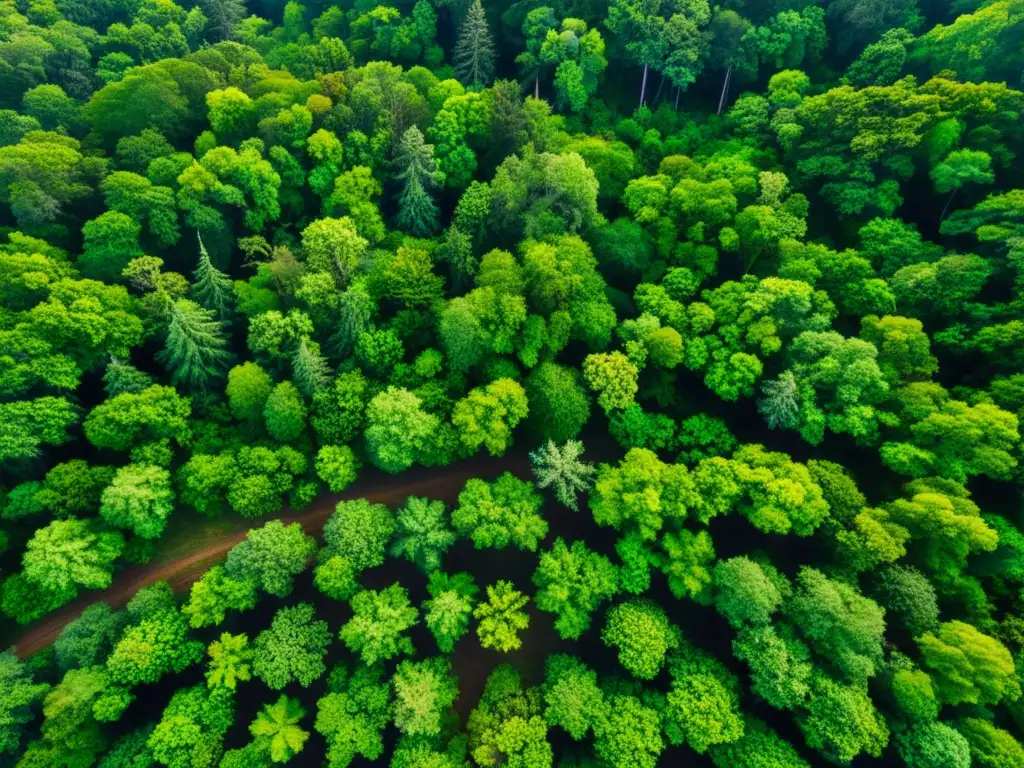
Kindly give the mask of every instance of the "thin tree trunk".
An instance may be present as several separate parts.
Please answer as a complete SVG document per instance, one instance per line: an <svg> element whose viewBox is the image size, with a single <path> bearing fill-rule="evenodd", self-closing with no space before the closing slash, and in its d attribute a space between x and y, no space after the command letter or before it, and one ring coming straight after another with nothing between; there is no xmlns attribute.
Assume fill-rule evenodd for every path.
<svg viewBox="0 0 1024 768"><path fill-rule="evenodd" d="M653 104L656 105L660 97L667 78L664 74L662 74L660 83L654 99Z"/></svg>
<svg viewBox="0 0 1024 768"><path fill-rule="evenodd" d="M646 89L648 73L648 65L645 64L643 73L642 84L640 99L640 106L642 107L645 102Z"/></svg>
<svg viewBox="0 0 1024 768"><path fill-rule="evenodd" d="M539 100L539 75L538 75L536 76L535 77L535 98Z"/></svg>
<svg viewBox="0 0 1024 768"><path fill-rule="evenodd" d="M948 211L949 207L953 200L959 190L958 188L953 190L952 194L951 194L942 210L940 217L940 223L943 221Z"/></svg>
<svg viewBox="0 0 1024 768"><path fill-rule="evenodd" d="M732 66L730 65L727 70L722 89L719 103L717 113L720 116L723 110L727 92L731 78Z"/></svg>
<svg viewBox="0 0 1024 768"><path fill-rule="evenodd" d="M677 86L676 91L674 109L678 113L679 99L680 99L681 87Z"/></svg>

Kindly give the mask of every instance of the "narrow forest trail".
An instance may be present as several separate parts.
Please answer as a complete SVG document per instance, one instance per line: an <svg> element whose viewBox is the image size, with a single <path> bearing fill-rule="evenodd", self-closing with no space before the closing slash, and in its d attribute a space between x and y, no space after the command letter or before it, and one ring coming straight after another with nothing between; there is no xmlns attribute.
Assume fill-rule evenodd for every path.
<svg viewBox="0 0 1024 768"><path fill-rule="evenodd" d="M524 452L498 458L474 458L437 469L417 467L396 478L374 470L341 494L323 494L304 511L245 521L248 528L230 532L184 556L128 568L118 573L109 588L85 594L29 626L11 646L18 658L25 658L53 644L65 626L79 617L88 606L101 601L116 609L123 607L138 590L160 581L167 581L176 593L184 592L211 566L224 558L232 547L244 539L248 530L277 518L286 524L299 522L308 534L318 536L339 501L362 498L394 508L403 505L409 495L423 496L453 504L468 479L476 477L489 480L507 470L525 479L529 472L529 461Z"/></svg>

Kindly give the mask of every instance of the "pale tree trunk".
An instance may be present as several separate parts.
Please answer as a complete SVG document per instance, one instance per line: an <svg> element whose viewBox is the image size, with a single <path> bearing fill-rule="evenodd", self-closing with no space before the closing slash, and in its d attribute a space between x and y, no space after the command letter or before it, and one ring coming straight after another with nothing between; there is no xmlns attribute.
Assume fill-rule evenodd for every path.
<svg viewBox="0 0 1024 768"><path fill-rule="evenodd" d="M539 75L538 75L536 76L535 77L535 98L539 100Z"/></svg>
<svg viewBox="0 0 1024 768"><path fill-rule="evenodd" d="M653 102L655 106L658 102L662 93L667 77L662 73L660 83Z"/></svg>
<svg viewBox="0 0 1024 768"><path fill-rule="evenodd" d="M678 113L679 99L680 99L681 87L677 86L676 91L674 109Z"/></svg>
<svg viewBox="0 0 1024 768"><path fill-rule="evenodd" d="M645 64L643 74L640 101L641 108L645 103L646 89L648 73L648 65Z"/></svg>
<svg viewBox="0 0 1024 768"><path fill-rule="evenodd" d="M731 78L732 66L730 65L727 70L722 89L719 103L717 113L720 117L724 107L727 93Z"/></svg>
<svg viewBox="0 0 1024 768"><path fill-rule="evenodd" d="M942 210L940 217L940 224L944 219L948 211L949 207L958 191L958 188L953 190L952 194L951 194Z"/></svg>

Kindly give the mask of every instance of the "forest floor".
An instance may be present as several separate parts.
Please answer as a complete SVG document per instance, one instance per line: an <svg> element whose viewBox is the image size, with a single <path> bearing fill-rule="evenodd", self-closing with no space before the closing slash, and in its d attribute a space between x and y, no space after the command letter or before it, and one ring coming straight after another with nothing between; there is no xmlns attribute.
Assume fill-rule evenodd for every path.
<svg viewBox="0 0 1024 768"><path fill-rule="evenodd" d="M225 558L230 549L245 538L248 530L261 526L275 518L287 524L298 521L309 535L318 536L339 501L362 498L394 508L402 506L411 494L454 504L468 479L475 477L490 480L506 470L524 479L529 475L529 462L524 452L497 458L486 457L470 459L442 468L415 468L403 473L400 478L369 469L360 480L340 494L323 494L302 512L286 510L280 515L250 520L237 517L230 519L220 518L178 528L169 532L156 556L148 564L129 567L116 574L112 585L105 590L88 592L24 629L11 645L18 658L26 658L52 645L66 625L78 618L87 607L101 601L118 610L139 590L160 581L167 581L176 593L184 592L214 564Z"/></svg>

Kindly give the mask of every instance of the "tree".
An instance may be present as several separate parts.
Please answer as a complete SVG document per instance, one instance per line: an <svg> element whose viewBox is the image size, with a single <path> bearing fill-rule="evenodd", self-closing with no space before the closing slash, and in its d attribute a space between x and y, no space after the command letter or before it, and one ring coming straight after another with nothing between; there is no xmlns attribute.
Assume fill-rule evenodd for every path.
<svg viewBox="0 0 1024 768"><path fill-rule="evenodd" d="M511 444L513 428L528 414L528 404L526 394L522 386L511 378L501 378L483 387L474 388L461 400L456 403L452 415L452 423L457 429L467 452L472 453L484 445L492 456L502 456Z"/></svg>
<svg viewBox="0 0 1024 768"><path fill-rule="evenodd" d="M441 734L445 715L458 696L458 681L451 673L451 664L443 657L431 657L418 662L406 661L400 662L392 679L395 695L395 724L405 734L411 736L436 736Z"/></svg>
<svg viewBox="0 0 1024 768"><path fill-rule="evenodd" d="M965 149L952 152L940 163L932 168L930 173L937 192L941 194L949 192L950 195L940 215L940 221L945 218L946 213L956 193L967 184L991 184L994 180L994 175L991 170L991 158L987 152Z"/></svg>
<svg viewBox="0 0 1024 768"><path fill-rule="evenodd" d="M762 722L751 717L746 717L744 723L743 737L730 743L711 746L710 752L715 768L809 768L809 764L802 758L792 746Z"/></svg>
<svg viewBox="0 0 1024 768"><path fill-rule="evenodd" d="M609 609L602 635L603 644L617 649L619 661L623 668L635 677L645 680L653 679L661 669L667 653L680 645L680 631L671 624L663 610L655 603L645 600L631 600Z"/></svg>
<svg viewBox="0 0 1024 768"><path fill-rule="evenodd" d="M398 199L399 212L397 218L398 226L416 237L431 236L437 229L437 207L430 195L429 189L443 183L444 175L437 170L433 155L434 146L426 143L420 130L415 125L408 128L401 138L396 152L395 165L399 170L395 178L404 184Z"/></svg>
<svg viewBox="0 0 1024 768"><path fill-rule="evenodd" d="M248 635L243 634L233 635L224 631L219 639L211 643L206 650L211 660L208 662L206 675L207 685L211 688L222 686L230 691L235 691L238 683L251 680L251 664L254 651L250 648Z"/></svg>
<svg viewBox="0 0 1024 768"><path fill-rule="evenodd" d="M127 629L105 663L113 681L131 686L143 683L155 683L169 673L178 673L201 660L204 649L203 643L190 639L188 623L184 616L173 607L157 611Z"/></svg>
<svg viewBox="0 0 1024 768"><path fill-rule="evenodd" d="M226 392L231 410L236 419L256 423L261 422L267 401L274 388L272 377L261 366L253 362L246 362L229 370Z"/></svg>
<svg viewBox="0 0 1024 768"><path fill-rule="evenodd" d="M64 602L74 597L80 587L100 589L110 586L115 561L121 554L125 545L122 534L104 529L93 520L72 519L56 520L37 530L28 542L22 559L25 578L47 591L63 596Z"/></svg>
<svg viewBox="0 0 1024 768"><path fill-rule="evenodd" d="M768 624L783 600L783 595L777 584L777 579L773 579L760 564L744 556L739 556L718 562L713 569L712 582L712 598L716 608L735 629L747 625L759 626Z"/></svg>
<svg viewBox="0 0 1024 768"><path fill-rule="evenodd" d="M631 404L638 389L638 369L620 352L589 354L583 363L583 376L590 388L599 393L596 400L607 413L616 409L625 408Z"/></svg>
<svg viewBox="0 0 1024 768"><path fill-rule="evenodd" d="M797 719L808 745L820 751L832 762L847 764L862 752L875 757L880 756L889 739L889 732L884 719L876 709L864 689L857 686L844 686L820 674L814 680L814 691L809 701L807 714Z"/></svg>
<svg viewBox="0 0 1024 768"><path fill-rule="evenodd" d="M579 459L584 450L582 442L569 440L559 448L550 438L547 443L529 454L533 472L537 480L537 487L541 489L553 486L556 500L574 511L578 511L577 495L589 489L592 482L593 466Z"/></svg>
<svg viewBox="0 0 1024 768"><path fill-rule="evenodd" d="M577 640L590 626L592 613L605 601L614 596L619 590L617 569L607 558L589 550L584 541L575 541L568 547L560 536L555 541L550 551L541 553L539 564L533 575L533 581L538 590L535 599L538 608L556 614L555 628L563 639Z"/></svg>
<svg viewBox="0 0 1024 768"><path fill-rule="evenodd" d="M598 728L610 716L604 694L598 685L596 673L587 667L576 657L560 654L550 654L545 662L545 679L543 693L546 706L545 717L549 725L563 727L576 742L582 739L591 731Z"/></svg>
<svg viewBox="0 0 1024 768"><path fill-rule="evenodd" d="M425 458L430 446L430 440L440 427L437 416L422 410L422 400L413 393L401 388L389 387L386 391L373 396L366 408L366 422L365 437L370 460L377 466L385 471L393 473L401 472Z"/></svg>
<svg viewBox="0 0 1024 768"><path fill-rule="evenodd" d="M51 688L44 682L36 683L29 668L8 651L0 655L0 720L0 754L12 754L18 751L23 730L35 719L43 698Z"/></svg>
<svg viewBox="0 0 1024 768"><path fill-rule="evenodd" d="M274 690L279 690L294 681L307 688L327 670L323 660L332 636L326 622L315 619L314 607L308 603L301 603L295 606L278 609L269 628L257 635L253 648L253 673Z"/></svg>
<svg viewBox="0 0 1024 768"><path fill-rule="evenodd" d="M181 445L190 437L189 419L192 413L190 401L178 395L173 388L155 385L136 393L126 392L106 400L92 410L86 418L83 427L87 439L98 448L126 451L135 445L144 441L172 440Z"/></svg>
<svg viewBox="0 0 1024 768"><path fill-rule="evenodd" d="M967 717L957 722L956 727L960 734L966 738L970 749L970 756L980 764L991 766L1010 766L1024 758L1024 748L1011 733L995 726L988 720Z"/></svg>
<svg viewBox="0 0 1024 768"><path fill-rule="evenodd" d="M580 383L580 375L576 370L550 362L542 362L528 374L523 383L529 405L528 423L536 434L542 438L561 444L574 438L590 418L590 405L588 395Z"/></svg>
<svg viewBox="0 0 1024 768"><path fill-rule="evenodd" d="M230 40L236 36L236 28L246 16L246 9L245 0L201 0L199 5L207 19L206 32L207 36L214 41Z"/></svg>
<svg viewBox="0 0 1024 768"><path fill-rule="evenodd" d="M414 649L411 639L403 634L417 623L418 611L410 603L405 589L396 583L380 591L362 590L353 597L350 602L354 615L342 628L339 635L350 651L359 654L364 664L372 665L400 654L413 655Z"/></svg>
<svg viewBox="0 0 1024 768"><path fill-rule="evenodd" d="M346 667L340 666L331 671L327 695L318 700L315 729L325 737L328 745L327 758L329 766L343 768L351 763L357 754L371 761L378 759L383 752L382 732L391 720L391 685L386 681L381 681L381 668L357 666L350 676Z"/></svg>
<svg viewBox="0 0 1024 768"><path fill-rule="evenodd" d="M297 440L302 434L306 424L307 410L306 405L297 387L291 381L283 381L275 386L266 401L263 412L266 427L269 434L274 438L282 442L291 442Z"/></svg>
<svg viewBox="0 0 1024 768"><path fill-rule="evenodd" d="M469 573L462 572L449 576L438 569L430 573L427 586L431 599L424 602L425 623L437 642L439 650L446 654L452 653L458 640L468 631L469 622L479 590Z"/></svg>
<svg viewBox="0 0 1024 768"><path fill-rule="evenodd" d="M54 648L57 665L63 671L78 668L90 667L104 662L115 644L123 632L127 619L123 614L113 611L106 602L96 602L85 609L79 617L65 626L54 644Z"/></svg>
<svg viewBox="0 0 1024 768"><path fill-rule="evenodd" d="M396 530L396 522L389 509L382 504L373 504L363 499L340 501L335 510L324 526L323 535L328 551L345 557L357 572L384 564L388 544Z"/></svg>
<svg viewBox="0 0 1024 768"><path fill-rule="evenodd" d="M654 540L668 521L681 522L686 516L688 507L696 502L696 488L687 468L682 465L669 465L660 461L655 453L646 449L631 449L617 467L610 465L600 465L591 495L591 508L595 521L600 525L610 525L618 530L627 532L635 530L646 540Z"/></svg>
<svg viewBox="0 0 1024 768"><path fill-rule="evenodd" d="M287 763L302 750L310 734L298 725L306 713L297 700L282 695L275 704L265 704L249 728L258 749L269 754L271 761L275 763Z"/></svg>
<svg viewBox="0 0 1024 768"><path fill-rule="evenodd" d="M327 387L331 380L331 370L326 360L320 353L319 346L304 336L300 340L292 358L293 377L300 391L307 397L311 398L319 391Z"/></svg>
<svg viewBox="0 0 1024 768"><path fill-rule="evenodd" d="M471 539L477 549L490 547L502 549L512 545L522 550L536 551L538 544L547 535L548 523L538 514L543 502L530 483L518 479L509 472L505 472L492 484L476 478L470 479L459 496L458 505L451 515L452 525L456 532Z"/></svg>
<svg viewBox="0 0 1024 768"><path fill-rule="evenodd" d="M425 573L432 574L440 568L444 554L456 541L456 534L449 528L445 502L410 496L405 506L398 511L396 518L397 527L395 537L390 548L390 556L395 557L403 557L413 563Z"/></svg>
<svg viewBox="0 0 1024 768"><path fill-rule="evenodd" d="M519 631L527 629L529 625L529 616L522 610L530 599L515 589L511 582L500 580L495 584L486 588L488 602L480 602L474 610L473 615L479 622L477 632L482 647L495 649L502 652L518 649L523 644L518 635Z"/></svg>
<svg viewBox="0 0 1024 768"><path fill-rule="evenodd" d="M797 382L792 371L785 371L776 381L763 381L762 386L763 399L758 401L758 409L762 414L770 429L774 429L778 427L792 428L798 425L800 414L801 396Z"/></svg>
<svg viewBox="0 0 1024 768"><path fill-rule="evenodd" d="M971 755L968 741L958 732L944 723L932 722L917 724L905 731L896 733L895 741L898 752L908 768L927 768L945 766L952 768L971 768Z"/></svg>
<svg viewBox="0 0 1024 768"><path fill-rule="evenodd" d="M170 473L164 468L150 465L132 464L118 470L111 483L103 492L100 509L100 516L113 526L126 529L145 539L157 539L163 532L168 518L173 508L174 495L170 484L171 480Z"/></svg>
<svg viewBox="0 0 1024 768"><path fill-rule="evenodd" d="M903 625L913 637L918 637L937 628L939 611L935 589L924 574L911 566L893 565L878 573L874 593L879 601L887 610L888 616L893 617Z"/></svg>
<svg viewBox="0 0 1024 768"><path fill-rule="evenodd" d="M222 376L231 355L225 348L227 343L220 324L214 317L214 313L193 302L181 299L170 306L165 347L156 357L169 372L172 384L183 384L188 388L203 392L217 379Z"/></svg>
<svg viewBox="0 0 1024 768"><path fill-rule="evenodd" d="M511 766L529 766L539 768L551 768L553 764L552 748L547 739L547 726L543 717L543 702L537 689L523 689L519 673L509 665L496 666L488 677L480 701L470 714L467 726L470 738L469 745L470 753L476 763L483 765L505 764Z"/></svg>
<svg viewBox="0 0 1024 768"><path fill-rule="evenodd" d="M281 521L273 520L262 527L248 531L246 540L236 545L229 551L225 567L227 575L240 579L251 579L262 589L273 596L284 597L291 593L293 577L303 571L316 550L316 542L304 534L301 526L297 522L286 526Z"/></svg>
<svg viewBox="0 0 1024 768"><path fill-rule="evenodd" d="M156 761L167 766L188 766L192 768L215 768L221 756L224 736L233 721L233 701L229 693L216 689L208 691L200 685L179 690L173 695L147 742Z"/></svg>
<svg viewBox="0 0 1024 768"><path fill-rule="evenodd" d="M672 687L666 697L665 721L667 734L671 743L685 743L698 753L704 754L710 746L734 742L742 736L744 725L739 709L739 681L719 662L711 656L684 643L680 653L671 659L670 672L673 678Z"/></svg>
<svg viewBox="0 0 1024 768"><path fill-rule="evenodd" d="M496 55L494 44L483 7L479 0L475 0L470 6L460 29L453 57L456 75L462 83L472 88L482 88L489 84L493 78Z"/></svg>
<svg viewBox="0 0 1024 768"><path fill-rule="evenodd" d="M635 696L618 694L607 697L609 715L595 730L594 753L613 768L655 768L664 747L659 711L648 706Z"/></svg>
<svg viewBox="0 0 1024 768"><path fill-rule="evenodd" d="M1005 646L996 639L982 633L970 624L955 620L941 623L936 632L929 632L917 638L923 666L930 671L936 692L942 701L954 705L963 703L982 704L995 704L1004 699L1012 701L1020 696L1020 687L1014 673L1014 662Z"/></svg>
<svg viewBox="0 0 1024 768"><path fill-rule="evenodd" d="M355 481L360 464L352 449L348 446L325 445L317 453L315 463L317 474L327 485L329 490L333 493L339 493Z"/></svg>
<svg viewBox="0 0 1024 768"><path fill-rule="evenodd" d="M192 296L201 307L213 313L217 320L222 323L226 323L230 321L233 311L233 295L232 283L228 276L214 266L200 237L200 255L197 268L193 273Z"/></svg>

